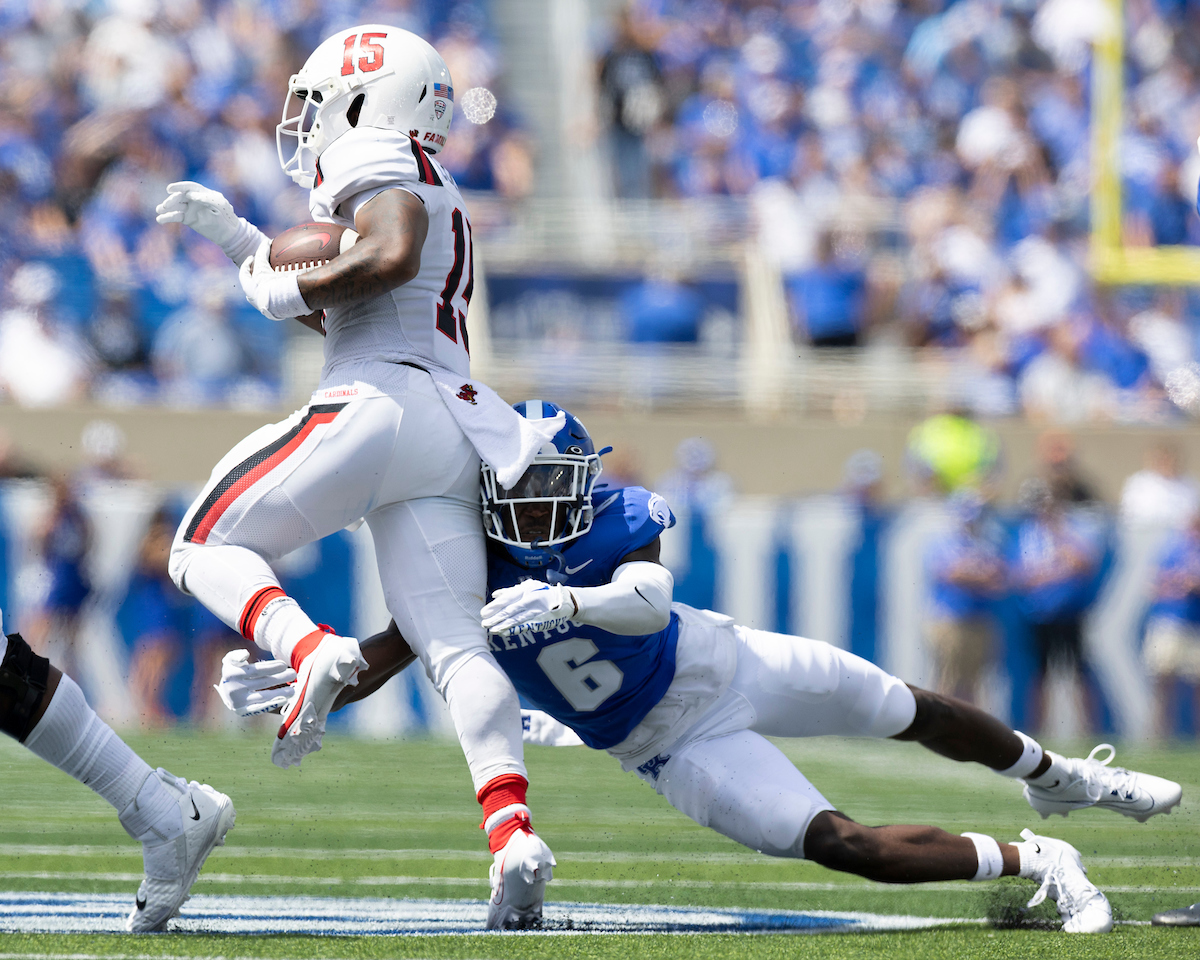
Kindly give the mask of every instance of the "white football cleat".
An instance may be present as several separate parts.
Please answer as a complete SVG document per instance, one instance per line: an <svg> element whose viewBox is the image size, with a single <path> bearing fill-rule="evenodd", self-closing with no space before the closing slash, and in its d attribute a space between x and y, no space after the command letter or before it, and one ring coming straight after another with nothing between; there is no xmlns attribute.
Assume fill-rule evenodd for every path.
<svg viewBox="0 0 1200 960"><path fill-rule="evenodd" d="M299 666L293 694L280 711L284 719L272 748L272 762L283 768L299 764L304 756L321 748L327 717L337 695L347 685L356 685L359 672L367 666L356 639L327 633Z"/></svg>
<svg viewBox="0 0 1200 960"><path fill-rule="evenodd" d="M535 832L518 829L509 839L504 848L496 853L489 873L492 891L489 902L486 929L524 929L540 921L546 884L552 877L552 870L556 862L549 848Z"/></svg>
<svg viewBox="0 0 1200 960"><path fill-rule="evenodd" d="M1025 781L1024 795L1028 802L1044 819L1055 813L1065 816L1073 810L1094 806L1114 810L1142 822L1159 813L1166 813L1180 803L1182 792L1181 784L1158 777L1108 765L1115 756L1115 748L1108 744L1101 744L1094 748L1086 758L1066 758L1047 751L1053 762L1048 773L1058 773L1058 783L1048 788ZM1110 752L1103 761L1096 759L1097 753L1106 749Z"/></svg>
<svg viewBox="0 0 1200 960"><path fill-rule="evenodd" d="M1066 842L1038 835L1025 828L1020 835L1027 842L1019 845L1022 849L1022 876L1027 869L1042 885L1026 905L1033 908L1048 897L1056 902L1059 913L1063 920L1063 931L1070 933L1108 933L1113 927L1111 906L1102 892L1088 880L1079 852Z"/></svg>
<svg viewBox="0 0 1200 960"><path fill-rule="evenodd" d="M159 767L156 773L168 791L177 794L184 828L181 835L172 840L143 844L145 876L138 890L134 909L127 919L125 928L134 933L161 931L169 920L178 914L206 859L214 847L224 845L227 832L234 827L236 813L230 798L210 786L176 777Z"/></svg>

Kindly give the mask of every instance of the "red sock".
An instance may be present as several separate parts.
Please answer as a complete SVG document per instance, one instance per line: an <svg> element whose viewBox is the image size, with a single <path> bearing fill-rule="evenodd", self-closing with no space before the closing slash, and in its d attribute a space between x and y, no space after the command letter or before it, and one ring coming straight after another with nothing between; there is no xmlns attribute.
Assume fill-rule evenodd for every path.
<svg viewBox="0 0 1200 960"><path fill-rule="evenodd" d="M525 799L529 781L519 774L506 774L490 780L477 794L477 800L483 806L484 820L479 826L487 831L490 852L496 853L506 845L512 834L520 830L532 834L531 815Z"/></svg>
<svg viewBox="0 0 1200 960"><path fill-rule="evenodd" d="M314 651L325 635L335 633L327 624L319 624L320 629L309 634L297 643L292 652L290 662L292 669L298 671L303 660Z"/></svg>

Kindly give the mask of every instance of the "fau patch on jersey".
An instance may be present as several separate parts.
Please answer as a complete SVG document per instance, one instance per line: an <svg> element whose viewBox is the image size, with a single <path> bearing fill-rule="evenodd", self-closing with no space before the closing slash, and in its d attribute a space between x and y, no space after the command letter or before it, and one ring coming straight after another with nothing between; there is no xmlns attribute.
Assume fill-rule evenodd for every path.
<svg viewBox="0 0 1200 960"><path fill-rule="evenodd" d="M602 750L622 742L664 694L674 677L679 621L673 612L669 626L660 632L642 636L622 636L591 626L565 623L546 631L524 631L508 637L488 636L491 649L524 701L572 728L588 746ZM533 577L582 588L608 583L624 557L650 544L676 521L664 499L640 487L601 488L594 491L595 517L591 531L567 545L550 568L532 571L515 563L502 545L489 540L489 591L496 591Z"/></svg>

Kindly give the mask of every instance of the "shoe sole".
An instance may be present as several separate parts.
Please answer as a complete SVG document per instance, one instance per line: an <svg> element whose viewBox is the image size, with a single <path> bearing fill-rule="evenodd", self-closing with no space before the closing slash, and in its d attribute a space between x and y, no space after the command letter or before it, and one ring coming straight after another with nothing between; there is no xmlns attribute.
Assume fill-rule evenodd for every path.
<svg viewBox="0 0 1200 960"><path fill-rule="evenodd" d="M1181 803L1181 797L1163 807L1156 807L1146 812L1133 811L1118 805L1111 805L1100 802L1079 802L1041 801L1039 805L1030 804L1043 820L1048 819L1052 815L1060 815L1065 818L1072 812L1094 807L1114 811L1143 823L1152 817L1161 814L1167 814Z"/></svg>
<svg viewBox="0 0 1200 960"><path fill-rule="evenodd" d="M230 799L226 796L216 817L213 818L213 825L205 841L202 852L187 879L183 896L170 914L162 921L154 926L136 930L132 923L126 925L131 933L144 933L161 932L169 921L179 915L183 904L190 900L190 891L197 879L208 857L216 847L225 845L228 832L235 827L236 811Z"/></svg>
<svg viewBox="0 0 1200 960"><path fill-rule="evenodd" d="M539 923L542 919L542 904L544 900L545 890L552 877L534 883L541 883L541 891L536 908L521 909L511 905L500 907L495 916L489 915L486 922L486 930L503 930L526 929L529 925ZM540 862L537 868L538 872L552 870L554 864L548 860ZM496 905L494 899L489 899L489 910Z"/></svg>

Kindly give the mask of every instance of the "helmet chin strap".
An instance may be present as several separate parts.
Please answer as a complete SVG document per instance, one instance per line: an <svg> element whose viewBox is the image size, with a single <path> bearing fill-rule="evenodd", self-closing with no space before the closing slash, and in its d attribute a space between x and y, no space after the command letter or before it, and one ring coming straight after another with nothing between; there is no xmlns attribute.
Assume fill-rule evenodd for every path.
<svg viewBox="0 0 1200 960"><path fill-rule="evenodd" d="M551 547L540 548L548 551L551 557L551 564L546 569L546 573L547 581L551 583L564 583L568 578L563 569L566 565L565 558L561 550Z"/></svg>

